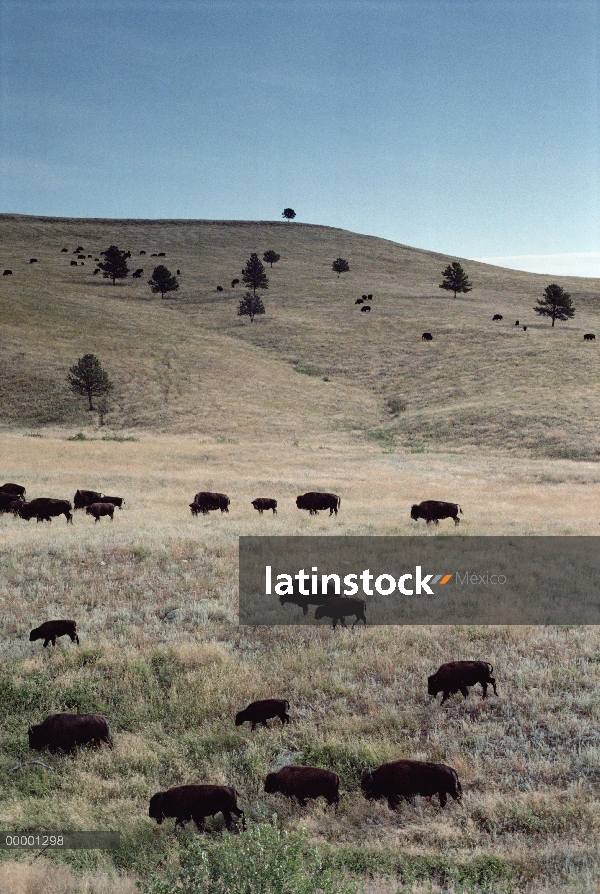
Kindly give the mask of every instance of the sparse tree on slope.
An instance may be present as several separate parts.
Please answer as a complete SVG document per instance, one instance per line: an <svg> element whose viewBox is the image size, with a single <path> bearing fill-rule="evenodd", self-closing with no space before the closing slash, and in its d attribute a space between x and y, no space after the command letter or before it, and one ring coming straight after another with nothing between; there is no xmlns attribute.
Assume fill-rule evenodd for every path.
<svg viewBox="0 0 600 894"><path fill-rule="evenodd" d="M263 261L270 264L272 269L273 263L277 262L280 258L279 254L272 250L268 250L263 256Z"/></svg>
<svg viewBox="0 0 600 894"><path fill-rule="evenodd" d="M128 275L129 269L127 263L127 259L131 256L129 252L119 250L117 246L112 245L105 251L101 252L105 259L103 262L98 263L98 267L102 270L104 278L112 278L114 286L116 278L124 278Z"/></svg>
<svg viewBox="0 0 600 894"><path fill-rule="evenodd" d="M153 293L161 292L161 298L164 299L165 293L178 291L179 284L176 276L172 275L168 269L163 265L159 265L153 270L152 278L147 281L150 286Z"/></svg>
<svg viewBox="0 0 600 894"><path fill-rule="evenodd" d="M70 368L67 380L71 389L75 394L87 396L89 402L89 410L94 412L93 397L101 397L107 395L114 387L98 358L92 354L87 354L78 360L76 364Z"/></svg>
<svg viewBox="0 0 600 894"><path fill-rule="evenodd" d="M332 265L332 269L337 273L339 278L340 274L344 272L349 272L350 269L347 260L341 258L337 258Z"/></svg>
<svg viewBox="0 0 600 894"><path fill-rule="evenodd" d="M534 311L542 316L551 317L553 328L556 320L565 321L574 317L575 311L569 294L556 284L550 284L544 291L544 297L537 300L537 306L534 307Z"/></svg>
<svg viewBox="0 0 600 894"><path fill-rule="evenodd" d="M252 289L255 297L257 289L268 289L268 279L263 265L256 253L252 253L246 264L245 268L242 272L242 279L244 284Z"/></svg>
<svg viewBox="0 0 600 894"><path fill-rule="evenodd" d="M453 291L455 298L457 293L466 293L472 290L472 285L459 262L452 262L452 264L448 265L442 273L444 280L439 287L443 289Z"/></svg>
<svg viewBox="0 0 600 894"><path fill-rule="evenodd" d="M239 316L249 316L252 324L255 315L260 315L265 313L265 309L261 297L246 292L245 296L240 302L238 313Z"/></svg>
<svg viewBox="0 0 600 894"><path fill-rule="evenodd" d="M287 208L283 211L282 215L287 221L288 223L293 219L296 217L296 212L291 208Z"/></svg>

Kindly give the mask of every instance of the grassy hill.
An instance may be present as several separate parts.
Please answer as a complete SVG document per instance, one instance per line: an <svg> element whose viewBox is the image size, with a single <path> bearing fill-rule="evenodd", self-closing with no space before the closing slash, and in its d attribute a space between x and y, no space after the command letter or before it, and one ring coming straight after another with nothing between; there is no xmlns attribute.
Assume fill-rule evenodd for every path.
<svg viewBox="0 0 600 894"><path fill-rule="evenodd" d="M71 395L64 384L68 367L85 352L97 353L116 384L109 424L115 430L142 428L168 433L208 432L222 436L289 437L319 430L387 445L503 448L556 457L591 459L600 455L597 426L600 361L597 344L583 342L583 332L600 330L600 280L560 277L559 284L572 294L576 318L553 329L531 309L553 278L462 260L475 288L459 298L438 288L443 267L454 258L328 227L279 222L70 220L4 215L0 217L1 266L13 270L13 276L0 277L0 416L6 426L89 425L84 402ZM263 295L267 313L252 324L236 315L242 286L231 287L252 251L262 254L272 247L282 259L268 270L269 289ZM111 243L131 251L130 268L144 267L142 279L112 282L94 274L94 258ZM172 300L153 296L146 282L157 262L181 270L180 290ZM364 293L374 294L371 313L363 315L353 301ZM337 277L330 265L338 255L348 259L350 272ZM70 266L77 246L84 248L85 265ZM431 344L420 340L425 329L435 336ZM516 319L528 326L527 333L513 325ZM505 316L501 323L490 320L497 311ZM165 251L165 259L150 256Z"/></svg>

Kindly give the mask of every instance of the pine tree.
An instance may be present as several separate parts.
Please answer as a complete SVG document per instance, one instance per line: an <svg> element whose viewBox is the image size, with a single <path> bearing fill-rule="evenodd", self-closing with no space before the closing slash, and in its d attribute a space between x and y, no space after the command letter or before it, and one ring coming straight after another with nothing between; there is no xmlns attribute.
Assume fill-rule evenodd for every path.
<svg viewBox="0 0 600 894"><path fill-rule="evenodd" d="M340 273L345 272L349 272L350 268L348 263L344 258L339 258L334 261L332 265L332 269L337 273L339 278Z"/></svg>
<svg viewBox="0 0 600 894"><path fill-rule="evenodd" d="M455 298L458 293L466 293L472 290L472 285L459 262L452 262L452 264L447 266L442 275L445 279L439 287L443 289L453 291Z"/></svg>
<svg viewBox="0 0 600 894"><path fill-rule="evenodd" d="M263 256L263 261L266 263L270 263L272 269L273 263L277 262L280 258L279 254L272 250L268 250Z"/></svg>
<svg viewBox="0 0 600 894"><path fill-rule="evenodd" d="M179 284L176 276L172 275L170 271L163 265L155 267L151 278L148 282L153 293L161 292L161 298L164 299L165 293L178 291Z"/></svg>
<svg viewBox="0 0 600 894"><path fill-rule="evenodd" d="M87 354L78 360L76 364L70 368L67 380L71 389L74 393L88 397L90 411L95 411L92 398L107 395L114 387L98 358L92 354Z"/></svg>
<svg viewBox="0 0 600 894"><path fill-rule="evenodd" d="M550 284L544 291L544 297L537 300L537 305L533 308L535 312L542 316L546 316L551 317L553 328L556 320L565 321L574 317L575 311L569 294L556 284Z"/></svg>
<svg viewBox="0 0 600 894"><path fill-rule="evenodd" d="M98 263L98 267L102 270L104 278L112 278L114 286L116 278L124 278L128 275L129 269L127 263L127 259L131 257L130 252L121 251L117 246L112 245L105 251L101 252L105 259L104 262Z"/></svg>
<svg viewBox="0 0 600 894"><path fill-rule="evenodd" d="M296 212L291 208L287 208L283 211L282 215L287 221L288 223L293 219L296 217Z"/></svg>
<svg viewBox="0 0 600 894"><path fill-rule="evenodd" d="M256 296L256 289L268 289L268 279L263 265L256 253L252 253L246 264L245 268L242 272L242 280L245 285L252 288L254 296Z"/></svg>
<svg viewBox="0 0 600 894"><path fill-rule="evenodd" d="M239 316L249 316L252 324L255 315L260 315L265 313L265 309L261 298L258 296L250 294L250 292L246 292L245 296L240 302L238 313Z"/></svg>

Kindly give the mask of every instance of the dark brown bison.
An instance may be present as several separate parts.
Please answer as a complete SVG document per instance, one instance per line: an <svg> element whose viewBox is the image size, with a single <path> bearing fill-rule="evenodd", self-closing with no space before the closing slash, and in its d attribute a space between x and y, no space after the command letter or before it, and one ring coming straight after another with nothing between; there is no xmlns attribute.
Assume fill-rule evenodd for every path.
<svg viewBox="0 0 600 894"><path fill-rule="evenodd" d="M422 340L428 341L432 341L433 337L431 333L429 332L424 332L422 335Z"/></svg>
<svg viewBox="0 0 600 894"><path fill-rule="evenodd" d="M518 320L516 320L515 323L515 327L518 327L520 325L520 321Z"/></svg>
<svg viewBox="0 0 600 894"><path fill-rule="evenodd" d="M25 487L11 482L6 482L0 488L0 492L3 493L11 494L22 497L25 497L26 491Z"/></svg>
<svg viewBox="0 0 600 894"><path fill-rule="evenodd" d="M324 604L331 597L327 594L321 595L305 595L296 590L292 594L280 595L279 599L281 607L282 606L288 603L301 607L305 616L308 614L308 607L312 605L319 606Z"/></svg>
<svg viewBox="0 0 600 894"><path fill-rule="evenodd" d="M362 305L364 301L365 299L366 301L366 297L364 298L357 298L355 301L355 305Z"/></svg>
<svg viewBox="0 0 600 894"><path fill-rule="evenodd" d="M72 505L69 501L49 498L37 498L29 502L24 502L19 506L17 511L19 516L28 521L32 518L36 518L37 522L47 521L51 522L52 518L64 515L68 524L73 522L73 517L71 513Z"/></svg>
<svg viewBox="0 0 600 894"><path fill-rule="evenodd" d="M322 492L309 492L297 497L296 502L297 508L304 510L308 510L310 515L315 515L317 511L329 509L330 515L337 514L341 503L340 497L334 493Z"/></svg>
<svg viewBox="0 0 600 894"><path fill-rule="evenodd" d="M173 787L166 791L157 793L151 797L148 815L160 825L165 818L176 818L175 826L182 825L190 820L194 821L199 831L204 831L206 816L214 816L217 812L222 812L228 831L233 829L232 813L243 822L244 815L237 805L237 792L231 787L219 785L184 785Z"/></svg>
<svg viewBox="0 0 600 894"><path fill-rule="evenodd" d="M78 489L74 496L73 502L75 510L81 509L91 504L102 500L103 494L95 491L82 489Z"/></svg>
<svg viewBox="0 0 600 894"><path fill-rule="evenodd" d="M361 312L366 313L364 312L369 312L371 311L371 307L368 305L361 307Z"/></svg>
<svg viewBox="0 0 600 894"><path fill-rule="evenodd" d="M122 510L122 505L125 498L114 496L109 496L103 495L101 499L93 502L98 502L112 504Z"/></svg>
<svg viewBox="0 0 600 894"><path fill-rule="evenodd" d="M57 637L68 635L72 642L79 644L79 639L76 630L76 622L73 620L51 620L43 623L38 627L32 630L29 637L30 641L35 641L39 639L44 639L44 648L46 648L50 642L55 646Z"/></svg>
<svg viewBox="0 0 600 894"><path fill-rule="evenodd" d="M222 493L203 492L199 492L195 495L193 503L190 504L192 515L197 516L199 512L206 515L209 511L220 510L222 513L229 512L230 499L227 495Z"/></svg>
<svg viewBox="0 0 600 894"><path fill-rule="evenodd" d="M317 607L315 614L315 619L319 620L325 617L331 618L333 622L332 626L335 628L339 620L344 628L348 626L345 621L345 616L356 615L352 629L361 619L366 627L365 609L366 605L365 601L359 598L335 596L327 599L324 603Z"/></svg>
<svg viewBox="0 0 600 894"><path fill-rule="evenodd" d="M278 792L299 802L301 806L306 806L307 799L315 799L321 796L325 798L328 804L338 804L340 799L339 792L340 777L336 772L326 769L312 767L287 765L275 773L269 773L265 780L264 791L270 794Z"/></svg>
<svg viewBox="0 0 600 894"><path fill-rule="evenodd" d="M492 319L494 320L492 321L499 321L503 319L503 315L499 314L494 314Z"/></svg>
<svg viewBox="0 0 600 894"><path fill-rule="evenodd" d="M12 275L13 275L13 271L10 269L5 269L3 272L3 276Z"/></svg>
<svg viewBox="0 0 600 894"><path fill-rule="evenodd" d="M441 808L445 807L448 794L455 800L461 800L462 790L456 771L447 765L407 759L387 762L375 770L364 774L361 780L361 790L367 800L387 799L390 810L396 810L402 798L412 801L416 795L428 797L438 794Z"/></svg>
<svg viewBox="0 0 600 894"><path fill-rule="evenodd" d="M39 751L47 749L52 752L60 750L68 753L73 752L76 747L91 744L99 746L102 741L113 748L113 743L110 735L108 723L104 716L93 714L80 714L61 713L48 716L41 724L28 727L29 748Z"/></svg>
<svg viewBox="0 0 600 894"><path fill-rule="evenodd" d="M273 509L273 514L277 514L277 500L270 498L257 498L251 502L254 508L262 515L264 510Z"/></svg>
<svg viewBox="0 0 600 894"><path fill-rule="evenodd" d="M95 523L97 523L101 516L109 516L112 523L113 520L114 512L115 507L113 503L107 503L102 502L98 503L92 503L86 507L86 514L92 515L95 519Z"/></svg>
<svg viewBox="0 0 600 894"><path fill-rule="evenodd" d="M441 705L453 694L460 691L464 697L468 698L468 687L480 683L483 691L483 699L487 694L487 685L491 683L495 695L497 695L496 682L492 675L493 667L489 662L477 661L456 661L443 664L436 673L428 677L428 694L435 697L441 690L443 694Z"/></svg>
<svg viewBox="0 0 600 894"><path fill-rule="evenodd" d="M15 512L14 506L15 502L19 506L25 503L23 499L15 494L0 492L0 513L7 512Z"/></svg>
<svg viewBox="0 0 600 894"><path fill-rule="evenodd" d="M247 707L236 714L235 721L235 725L239 726L246 722L250 722L252 731L259 722L266 728L268 719L279 717L283 725L290 722L290 716L286 712L290 707L288 699L267 699L253 702Z"/></svg>
<svg viewBox="0 0 600 894"><path fill-rule="evenodd" d="M596 337L595 334L591 333L587 333L583 335L584 340L590 341L595 340Z"/></svg>
<svg viewBox="0 0 600 894"><path fill-rule="evenodd" d="M458 504L448 502L433 500L424 501L419 504L414 504L411 508L411 518L416 521L420 518L425 519L428 525L432 520L437 525L440 519L453 518L455 525L459 525L458 511L463 515L462 510Z"/></svg>

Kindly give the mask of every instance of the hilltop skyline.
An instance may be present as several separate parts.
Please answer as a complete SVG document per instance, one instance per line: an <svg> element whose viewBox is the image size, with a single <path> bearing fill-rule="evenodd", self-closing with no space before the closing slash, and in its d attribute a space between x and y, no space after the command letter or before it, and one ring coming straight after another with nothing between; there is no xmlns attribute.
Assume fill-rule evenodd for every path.
<svg viewBox="0 0 600 894"><path fill-rule="evenodd" d="M483 0L364 2L334 0L215 2L93 0L82 6L70 0L25 4L2 0L0 83L0 212L65 217L278 220L285 206L296 209L297 221L332 226L437 252L552 275L600 276L598 104L598 6L589 0L567 3L544 0L488 3Z"/></svg>

